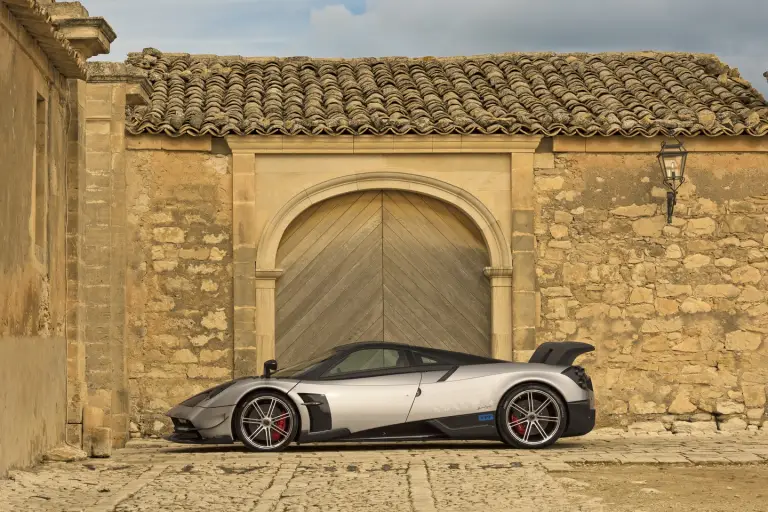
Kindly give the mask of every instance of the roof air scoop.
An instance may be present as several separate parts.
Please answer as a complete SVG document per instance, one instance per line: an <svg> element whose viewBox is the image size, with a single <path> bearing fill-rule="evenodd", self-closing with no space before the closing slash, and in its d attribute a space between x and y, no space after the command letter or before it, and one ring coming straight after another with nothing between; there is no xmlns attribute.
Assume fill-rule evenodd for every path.
<svg viewBox="0 0 768 512"><path fill-rule="evenodd" d="M564 341L562 342L545 342L537 348L530 358L529 363L536 363L560 366L570 366L578 356L595 350L594 346L586 343L570 341Z"/></svg>

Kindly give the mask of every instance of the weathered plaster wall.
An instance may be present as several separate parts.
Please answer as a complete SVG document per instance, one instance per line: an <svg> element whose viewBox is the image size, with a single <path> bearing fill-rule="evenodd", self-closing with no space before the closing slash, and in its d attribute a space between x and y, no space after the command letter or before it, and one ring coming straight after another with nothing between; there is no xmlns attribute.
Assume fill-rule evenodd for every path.
<svg viewBox="0 0 768 512"><path fill-rule="evenodd" d="M193 394L213 385L231 379L233 374L232 331L233 308L232 281L232 194L231 157L196 151L163 151L159 149L126 152L128 271L127 284L128 336L127 354L129 375L132 434L154 435L162 432L168 422L164 414L170 407Z"/></svg>
<svg viewBox="0 0 768 512"><path fill-rule="evenodd" d="M61 336L4 336L0 337L0 403L2 407L0 418L0 477L5 476L8 469L26 467L35 463L44 452L64 440L66 405L66 355L65 338Z"/></svg>
<svg viewBox="0 0 768 512"><path fill-rule="evenodd" d="M40 49L0 3L0 156L0 303L0 433L0 476L9 468L29 464L45 450L64 439L66 402L65 289L65 243L67 108L68 94L66 82L50 64ZM47 167L48 180L47 193L37 200L35 182L36 140L45 146L40 165ZM37 136L36 113L42 113L47 120L49 136ZM47 237L36 236L38 216L47 230ZM47 194L47 209L42 205ZM38 106L38 96L45 102Z"/></svg>
<svg viewBox="0 0 768 512"><path fill-rule="evenodd" d="M686 173L688 180L681 189L671 226L666 224L666 189L662 189L655 153L596 154L559 152L556 157L541 155L535 169L537 268L541 305L538 341L571 339L595 343L597 351L582 358L595 381L599 423L619 425L646 420L661 422L672 430L719 429L743 430L765 419L768 348L768 155L759 153L690 153Z"/></svg>

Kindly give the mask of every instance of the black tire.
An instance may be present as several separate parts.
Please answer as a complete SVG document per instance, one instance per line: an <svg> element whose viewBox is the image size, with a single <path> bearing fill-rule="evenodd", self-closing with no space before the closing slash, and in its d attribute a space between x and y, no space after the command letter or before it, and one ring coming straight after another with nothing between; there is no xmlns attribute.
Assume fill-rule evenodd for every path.
<svg viewBox="0 0 768 512"><path fill-rule="evenodd" d="M232 430L234 435L248 450L258 452L274 452L281 451L290 445L298 434L299 426L299 414L292 400L286 396L277 392L264 390L250 393L239 403L234 412L232 422ZM269 410L264 410L263 405L275 403L272 416L268 417ZM287 421L283 424L272 420L286 414ZM276 427L281 425L288 427L284 431L286 435L281 434ZM254 407L254 403L259 406L258 412ZM274 434L278 435L279 439L275 439ZM270 420L262 423L264 419Z"/></svg>
<svg viewBox="0 0 768 512"><path fill-rule="evenodd" d="M532 449L539 449L552 445L561 437L567 426L567 408L565 403L557 392L548 386L536 383L525 383L514 387L506 393L500 402L497 411L497 428L502 439L505 443L515 448ZM530 412L531 407L520 407L522 396L528 404L533 403L534 417ZM557 422L550 419L542 419L557 417ZM523 411L527 412L527 416L523 418ZM536 415L537 408L541 411ZM516 405L510 405L514 400Z"/></svg>

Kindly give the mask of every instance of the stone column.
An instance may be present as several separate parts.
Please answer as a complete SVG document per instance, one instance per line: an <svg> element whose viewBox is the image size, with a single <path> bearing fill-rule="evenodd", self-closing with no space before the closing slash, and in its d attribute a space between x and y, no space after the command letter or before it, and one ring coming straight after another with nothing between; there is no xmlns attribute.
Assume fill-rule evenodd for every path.
<svg viewBox="0 0 768 512"><path fill-rule="evenodd" d="M512 307L513 329L512 341L515 361L527 361L536 346L536 323L537 313L534 220L534 156L535 146L524 152L515 152L511 154L511 193L512 239L511 246L514 272L512 278Z"/></svg>
<svg viewBox="0 0 768 512"><path fill-rule="evenodd" d="M255 260L257 244L255 226L256 211L255 190L255 155L253 151L245 149L241 150L235 144L231 143L233 162L233 208L234 326L234 378L261 374L259 354L256 328L257 324L257 296L267 295L271 294L272 323L274 323L274 278L272 282L272 292L267 288L257 294Z"/></svg>
<svg viewBox="0 0 768 512"><path fill-rule="evenodd" d="M283 270L265 270L257 269L255 273L255 284L256 300L255 319L256 363L261 370L264 362L275 358L275 334L276 330L275 317L275 298L276 280L282 274Z"/></svg>
<svg viewBox="0 0 768 512"><path fill-rule="evenodd" d="M73 79L68 81L70 95L67 149L67 222L66 230L67 284L67 420L66 441L75 446L83 446L83 422L94 418L94 414L84 414L88 400L87 362L98 358L104 347L98 343L107 332L102 322L107 321L105 310L107 301L99 305L98 301L113 284L111 280L107 282L94 254L88 251L95 247L103 247L102 242L113 235L110 222L115 204L106 199L112 195L103 178L108 168L104 161L94 161L89 174L86 169L86 131L96 134L112 132L115 117L124 118L124 111L112 104L112 98L98 106L102 109L92 113L92 122L87 129L88 86L84 80ZM91 17L80 2L56 2L45 0L46 7L57 30L84 59L109 52L116 35L107 21L100 17ZM91 149L103 156L111 152L102 150L109 146L102 136ZM89 356L85 348L88 339L94 342ZM91 91L91 95L112 94L104 91ZM114 249L119 254L121 247L119 242Z"/></svg>
<svg viewBox="0 0 768 512"><path fill-rule="evenodd" d="M85 373L84 321L82 322L83 309L80 297L81 236L82 232L81 225L85 172L85 128L86 84L84 80L68 80L70 96L70 113L67 146L67 167L66 171L67 197L66 252L67 304L66 328L67 350L67 419L66 442L77 447L82 447L83 413L88 396Z"/></svg>
<svg viewBox="0 0 768 512"><path fill-rule="evenodd" d="M125 189L125 125L126 105L147 102L149 86L144 73L133 67L115 63L90 63L86 90L86 162L81 194L82 203L81 233L80 298L84 327L85 369L88 397L83 423L84 450L96 449L92 441L98 439L117 447L123 446L128 438L129 397L125 347L126 333L125 289L126 267L125 228L126 224ZM101 447L97 448L102 454L108 447Z"/></svg>
<svg viewBox="0 0 768 512"><path fill-rule="evenodd" d="M492 334L491 345L491 357L509 361L513 360L514 353L512 340L512 296L512 280L513 272L512 268L500 268L486 267L484 271L485 276L489 278L491 287L491 330Z"/></svg>

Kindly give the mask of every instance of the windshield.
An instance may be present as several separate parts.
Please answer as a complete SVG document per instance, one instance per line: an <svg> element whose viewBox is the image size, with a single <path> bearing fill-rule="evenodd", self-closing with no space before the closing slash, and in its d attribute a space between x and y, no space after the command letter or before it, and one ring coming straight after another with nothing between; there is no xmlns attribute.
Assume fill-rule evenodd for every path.
<svg viewBox="0 0 768 512"><path fill-rule="evenodd" d="M322 363L334 355L333 349L328 351L324 352L317 356L310 359L279 370L271 374L271 377L278 378L293 378L313 368Z"/></svg>

